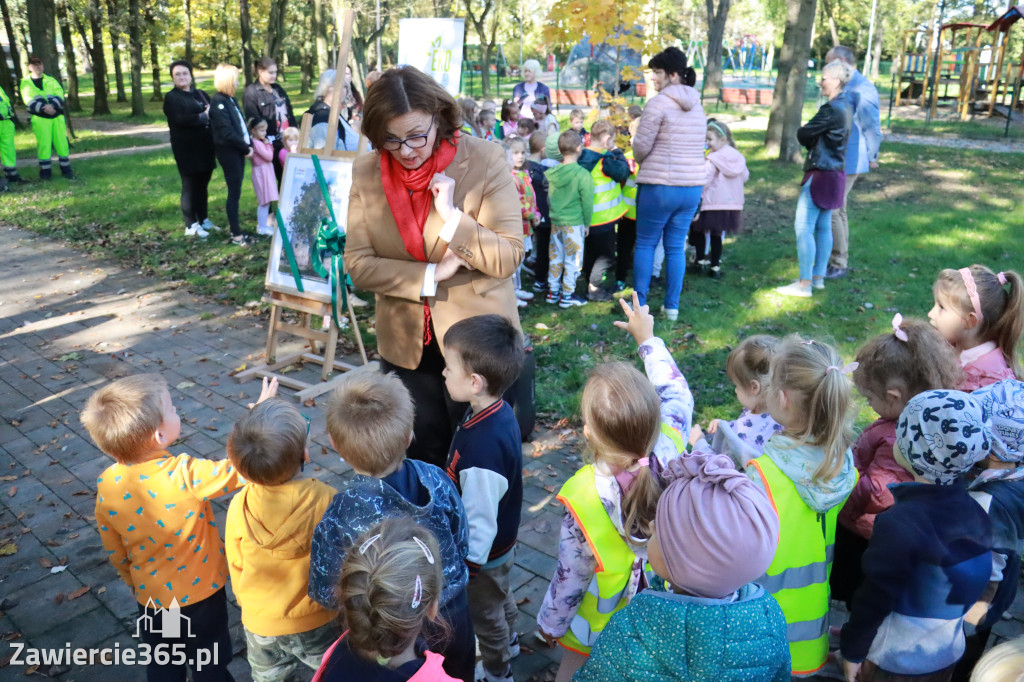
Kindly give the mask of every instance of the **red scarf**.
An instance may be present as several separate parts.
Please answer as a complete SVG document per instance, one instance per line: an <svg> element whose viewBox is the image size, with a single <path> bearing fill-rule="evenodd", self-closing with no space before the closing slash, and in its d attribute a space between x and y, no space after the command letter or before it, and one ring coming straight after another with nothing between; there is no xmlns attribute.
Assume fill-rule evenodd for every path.
<svg viewBox="0 0 1024 682"><path fill-rule="evenodd" d="M423 229L433 201L433 196L428 187L435 174L444 171L450 164L456 154L459 132L455 131L455 139L442 141L437 150L418 168L409 170L396 161L390 153L381 150L381 175L385 196L396 223L406 251L418 261L423 262L427 260L423 239Z"/></svg>
<svg viewBox="0 0 1024 682"><path fill-rule="evenodd" d="M442 141L437 150L418 168L410 170L397 163L389 152L381 150L381 176L385 197L395 220L406 251L418 261L423 262L427 260L423 238L425 223L433 201L433 196L428 187L435 174L444 171L451 163L457 151L459 131L455 131L454 139ZM428 346L432 342L431 325L431 313L428 302L424 299L424 324L423 345Z"/></svg>

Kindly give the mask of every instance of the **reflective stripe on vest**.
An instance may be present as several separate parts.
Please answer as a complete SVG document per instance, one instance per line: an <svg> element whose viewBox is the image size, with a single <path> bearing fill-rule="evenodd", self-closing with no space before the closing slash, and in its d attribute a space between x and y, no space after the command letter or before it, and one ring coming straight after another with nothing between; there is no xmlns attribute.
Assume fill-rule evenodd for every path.
<svg viewBox="0 0 1024 682"><path fill-rule="evenodd" d="M803 502L795 485L768 456L763 456L751 461L747 466L758 474L780 520L780 536L775 558L764 576L757 580L778 602L786 618L793 674L806 674L818 670L825 664L828 654L827 620L829 609L829 582L837 518L843 503L836 505L823 514L816 513Z"/></svg>
<svg viewBox="0 0 1024 682"><path fill-rule="evenodd" d="M660 426L660 433L668 438L673 444L678 454L683 454L686 450L686 445L679 431L665 423L661 421Z"/></svg>
<svg viewBox="0 0 1024 682"><path fill-rule="evenodd" d="M616 221L626 213L627 209L623 201L621 187L603 172L601 160L592 169L591 174L594 184L594 201L591 226L602 225Z"/></svg>
<svg viewBox="0 0 1024 682"><path fill-rule="evenodd" d="M612 523L597 492L594 465L589 465L582 468L564 484L557 498L573 516L597 562L595 574L566 633L559 641L565 648L587 655L613 614L626 605L631 578L638 559Z"/></svg>
<svg viewBox="0 0 1024 682"><path fill-rule="evenodd" d="M637 216L636 205L636 199L638 192L638 186L636 182L636 174L638 170L638 166L634 161L632 148L625 155L631 171L631 175L627 180L622 190L625 205L628 207L624 217L635 220Z"/></svg>

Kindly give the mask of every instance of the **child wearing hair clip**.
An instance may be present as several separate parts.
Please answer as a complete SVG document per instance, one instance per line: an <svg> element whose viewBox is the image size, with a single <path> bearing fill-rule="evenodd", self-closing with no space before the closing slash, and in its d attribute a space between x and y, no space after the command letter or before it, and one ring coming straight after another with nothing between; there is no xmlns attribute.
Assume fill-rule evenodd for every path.
<svg viewBox="0 0 1024 682"><path fill-rule="evenodd" d="M776 598L786 617L793 675L811 674L825 665L828 655L829 578L838 512L856 483L857 474L849 447L853 439L851 427L852 393L847 374L857 367L856 362L844 365L837 351L826 344L793 336L784 338L772 359L766 404L771 417L785 428L770 439L762 456L749 461L746 474L768 494L780 516L780 536L775 558L765 574L757 582Z"/></svg>
<svg viewBox="0 0 1024 682"><path fill-rule="evenodd" d="M911 475L896 462L893 453L897 417L912 397L927 390L955 388L961 375L953 348L924 320L904 319L898 312L892 320L892 331L874 337L859 349L856 359L858 366L853 375L855 386L879 418L862 432L852 449L859 477L856 486L839 514L833 570L830 579L832 598L849 603L862 580L861 559L871 537L876 515L891 507L895 501L888 485L912 480Z"/></svg>
<svg viewBox="0 0 1024 682"><path fill-rule="evenodd" d="M973 265L967 268L942 270L933 286L934 305L928 315L930 322L957 351L963 372L963 378L958 388L969 392L1000 380L1024 377L1018 363L1016 351L1024 330L1024 281L1018 273L1011 271L995 273L983 265Z"/></svg>
<svg viewBox="0 0 1024 682"><path fill-rule="evenodd" d="M444 657L429 650L422 636L426 623L439 623L440 601L444 583L439 545L432 533L407 517L398 517L378 524L356 539L354 548L345 557L338 589L345 631L326 653L312 682L457 682L443 670Z"/></svg>
<svg viewBox="0 0 1024 682"><path fill-rule="evenodd" d="M271 203L279 200L278 188L273 163L273 145L267 138L268 124L266 120L258 117L254 117L248 120L248 127L251 134L253 153L250 159L252 164L252 181L258 204L257 213L258 224L257 234L267 236L272 235L273 231L269 226L268 221Z"/></svg>

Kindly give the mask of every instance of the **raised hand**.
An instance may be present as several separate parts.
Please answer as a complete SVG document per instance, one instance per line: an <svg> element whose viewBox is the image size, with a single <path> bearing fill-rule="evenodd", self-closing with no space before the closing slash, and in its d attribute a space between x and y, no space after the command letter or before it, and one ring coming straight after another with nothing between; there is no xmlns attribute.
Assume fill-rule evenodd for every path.
<svg viewBox="0 0 1024 682"><path fill-rule="evenodd" d="M654 337L654 319L649 310L649 305L640 306L637 293L634 291L632 295L632 307L623 299L618 300L627 319L625 322L618 320L614 321L614 325L629 332L639 345Z"/></svg>

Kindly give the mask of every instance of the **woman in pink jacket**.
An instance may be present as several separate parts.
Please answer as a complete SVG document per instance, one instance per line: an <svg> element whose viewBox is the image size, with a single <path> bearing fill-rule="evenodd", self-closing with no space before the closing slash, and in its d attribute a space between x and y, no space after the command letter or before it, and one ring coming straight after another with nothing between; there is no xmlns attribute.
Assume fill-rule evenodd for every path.
<svg viewBox="0 0 1024 682"><path fill-rule="evenodd" d="M692 87L696 81L695 71L688 66L685 54L677 48L670 47L651 58L652 81L658 94L647 103L632 141L633 157L641 165L637 177L637 234L634 258L635 286L641 305L646 305L656 246L663 237L666 257L667 282L663 308L669 320L676 320L685 272L685 244L690 225L699 204L705 179L704 145L706 132L706 120L698 91Z"/></svg>
<svg viewBox="0 0 1024 682"><path fill-rule="evenodd" d="M706 158L706 183L703 189L700 213L691 226L688 240L696 249L696 261L699 271L706 271L710 277L718 280L721 276L720 264L723 234L739 232L742 227L742 212L744 201L744 186L749 177L749 173L744 156L737 150L730 130L725 124L712 118L708 120L706 142L709 151ZM710 252L705 254L706 237L710 237Z"/></svg>

